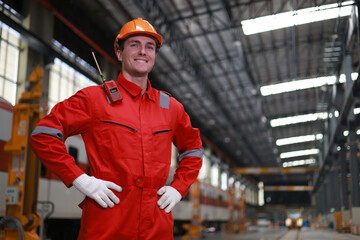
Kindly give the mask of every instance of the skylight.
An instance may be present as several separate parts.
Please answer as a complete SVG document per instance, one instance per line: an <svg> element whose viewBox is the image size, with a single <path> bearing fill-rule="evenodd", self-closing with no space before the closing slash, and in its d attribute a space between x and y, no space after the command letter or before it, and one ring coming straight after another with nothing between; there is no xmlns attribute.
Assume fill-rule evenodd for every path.
<svg viewBox="0 0 360 240"><path fill-rule="evenodd" d="M337 3L331 4L308 8L271 15L261 17L253 19L245 20L241 22L244 34L246 35L250 35L273 30L285 28L293 26L301 25L309 23L316 22L347 16L351 15L352 4L354 4L354 1L347 1L342 3L342 6L339 8Z"/></svg>
<svg viewBox="0 0 360 240"><path fill-rule="evenodd" d="M319 153L319 149L305 149L307 150L302 150L289 152L281 153L280 156L281 159L294 157L310 155L318 154Z"/></svg>
<svg viewBox="0 0 360 240"><path fill-rule="evenodd" d="M300 143L304 142L308 142L322 139L323 138L323 134L317 134L315 135L306 135L293 137L280 139L276 140L276 145L279 146L287 145L292 144Z"/></svg>
<svg viewBox="0 0 360 240"><path fill-rule="evenodd" d="M261 91L262 96L266 96L270 95L277 94L294 91L306 89L318 87L326 85L332 85L336 83L336 77L334 76L325 76L323 77L311 78L299 80L270 85L264 86L260 88L260 93ZM339 80L340 83L345 83L346 79L344 74L341 74ZM351 74L351 77L354 82L358 77L358 73L355 72Z"/></svg>
<svg viewBox="0 0 360 240"><path fill-rule="evenodd" d="M285 126L286 125L301 123L306 122L319 120L328 118L328 113L326 112L319 112L321 113L316 113L301 115L294 116L282 118L274 119L270 120L270 123L271 127Z"/></svg>

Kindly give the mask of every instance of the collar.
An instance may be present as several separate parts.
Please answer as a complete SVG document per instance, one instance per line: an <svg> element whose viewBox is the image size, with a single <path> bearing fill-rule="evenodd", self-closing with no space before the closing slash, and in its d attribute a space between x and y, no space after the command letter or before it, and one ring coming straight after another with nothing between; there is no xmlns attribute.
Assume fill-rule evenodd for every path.
<svg viewBox="0 0 360 240"><path fill-rule="evenodd" d="M136 83L131 82L124 77L120 71L117 82L129 93L134 97L139 96L137 95L141 94L142 88L135 84ZM144 95L148 97L148 99L153 100L151 101L155 102L155 89L152 88L150 82L148 78L147 80L147 88L145 92L144 91Z"/></svg>

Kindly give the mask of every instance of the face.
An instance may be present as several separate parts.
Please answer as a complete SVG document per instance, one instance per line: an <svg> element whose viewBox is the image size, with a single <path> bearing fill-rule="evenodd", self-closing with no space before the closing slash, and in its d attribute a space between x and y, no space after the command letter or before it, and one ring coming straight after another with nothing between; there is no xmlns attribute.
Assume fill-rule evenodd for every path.
<svg viewBox="0 0 360 240"><path fill-rule="evenodd" d="M150 37L144 36L138 35L140 36L134 36L129 38L125 40L123 50L119 50L117 53L118 60L122 62L122 70L123 74L132 76L133 77L147 77L148 73L152 70L155 62L156 52L156 43L154 39Z"/></svg>

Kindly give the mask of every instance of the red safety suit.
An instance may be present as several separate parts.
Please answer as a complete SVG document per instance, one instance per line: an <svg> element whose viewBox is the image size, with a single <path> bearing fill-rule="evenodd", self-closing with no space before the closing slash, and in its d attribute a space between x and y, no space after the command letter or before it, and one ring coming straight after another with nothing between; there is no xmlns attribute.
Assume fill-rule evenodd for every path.
<svg viewBox="0 0 360 240"><path fill-rule="evenodd" d="M202 145L198 130L192 127L189 117L185 112L182 105L172 97L165 93L152 88L148 79L147 89L143 95L139 86L127 80L120 74L117 82L122 99L120 103L110 104L102 86L95 86L84 88L68 99L55 105L50 114L44 117L33 131L30 141L31 147L39 159L50 169L57 174L68 187L84 172L75 163L74 159L68 154L64 142L67 137L74 135L81 134L85 144L88 160L92 175L100 179L114 182L123 188L122 193L114 192L121 202L112 208L103 208L90 198L86 197L84 201L79 205L83 209L79 239L145 239L166 240L173 239L173 219L171 213L167 214L157 206L158 198L157 193L158 189L165 185L169 174L171 159L171 145L172 141L179 150L179 164L170 187L175 188L184 198L190 186L196 179L202 164Z"/></svg>

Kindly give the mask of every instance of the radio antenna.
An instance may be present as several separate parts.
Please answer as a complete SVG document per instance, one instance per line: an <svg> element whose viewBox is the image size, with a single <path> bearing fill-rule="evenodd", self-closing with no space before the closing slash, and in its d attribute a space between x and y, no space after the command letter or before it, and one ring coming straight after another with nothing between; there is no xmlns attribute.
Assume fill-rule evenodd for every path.
<svg viewBox="0 0 360 240"><path fill-rule="evenodd" d="M94 50L91 48L92 55L96 64L97 67L102 81L105 82L106 81L104 77L98 64L97 60L95 56Z"/></svg>

